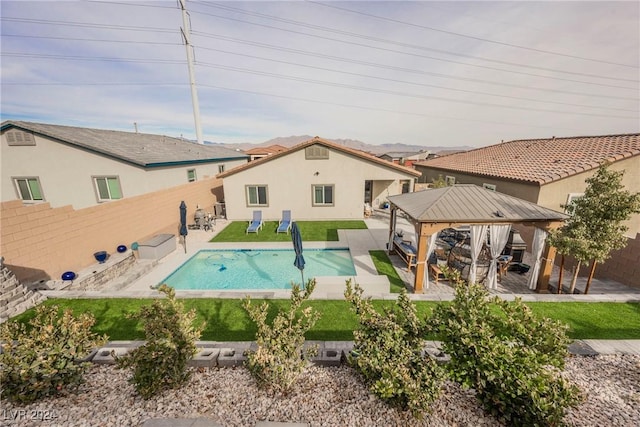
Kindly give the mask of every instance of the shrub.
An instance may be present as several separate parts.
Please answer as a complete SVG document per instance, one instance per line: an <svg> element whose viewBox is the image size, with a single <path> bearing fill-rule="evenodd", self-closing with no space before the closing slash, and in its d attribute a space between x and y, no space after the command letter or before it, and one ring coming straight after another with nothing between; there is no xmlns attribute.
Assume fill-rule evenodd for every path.
<svg viewBox="0 0 640 427"><path fill-rule="evenodd" d="M315 287L316 281L313 279L308 281L305 290L301 292L300 287L294 284L292 288L289 307L278 312L270 325L267 320L269 306L265 301L259 306L252 305L249 295L243 302L243 306L257 326L256 340L257 350L247 352L247 365L248 369L260 387L268 388L277 392L288 392L308 363L308 359L316 355L318 349L314 346L304 347L305 340L304 335L319 319L320 313L310 307L301 308L303 302L308 299Z"/></svg>
<svg viewBox="0 0 640 427"><path fill-rule="evenodd" d="M64 390L75 388L83 381L83 375L91 363L78 361L88 355L90 351L106 342L107 336L101 337L90 331L95 321L92 315L85 313L76 318L70 310L66 310L59 316L57 306L49 306L40 305L36 310L36 316L29 321L29 326L16 322L8 322L0 326L0 334L3 352L0 356L0 377L1 395L14 401L25 403L57 394Z"/></svg>
<svg viewBox="0 0 640 427"><path fill-rule="evenodd" d="M580 402L580 391L561 376L570 341L566 335L567 326L560 322L544 318L539 320L519 298L512 302L503 301L496 297L490 299L487 292L481 285L460 283L458 276L455 299L450 306L441 305L437 307L429 323L432 331L438 334L443 343L443 349L451 358L448 369L452 378L466 387L474 388L485 409L509 425L561 425L565 409Z"/></svg>
<svg viewBox="0 0 640 427"><path fill-rule="evenodd" d="M196 342L199 338L204 325L194 326L194 321L196 316L195 309L185 313L184 304L175 298L175 289L163 284L157 289L166 295L165 299L154 301L151 305L142 307L139 312L128 317L142 320L146 338L146 343L123 356L116 357L116 361L119 368L133 368L133 375L129 381L135 385L137 391L143 398L147 399L166 389L178 388L190 378L190 372L187 368L187 364L197 351Z"/></svg>
<svg viewBox="0 0 640 427"><path fill-rule="evenodd" d="M443 371L432 358L424 355L425 342L423 338L426 326L425 321L418 318L415 306L408 298L404 289L400 294L393 309L386 309L383 315L375 311L369 300L363 300L362 295L363 290L356 283L355 290L347 280L345 295L359 319L360 328L354 332L355 345L354 346L355 356L350 358L352 364L362 377L374 394L394 406L411 411L415 417L421 417L424 412L428 412L431 404L439 395L443 377Z"/></svg>

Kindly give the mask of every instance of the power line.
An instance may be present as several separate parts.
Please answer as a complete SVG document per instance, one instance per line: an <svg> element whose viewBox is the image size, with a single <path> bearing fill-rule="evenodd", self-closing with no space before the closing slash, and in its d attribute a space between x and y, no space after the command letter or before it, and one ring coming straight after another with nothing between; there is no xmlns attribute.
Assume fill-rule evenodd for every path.
<svg viewBox="0 0 640 427"><path fill-rule="evenodd" d="M476 40L489 43L541 53L594 62L631 68L638 69L638 66L585 57L529 47L483 38L435 28L423 25L408 22L371 14L346 8L310 0L306 0L307 2L326 7L346 11L352 13L401 24L429 30L447 34Z"/></svg>
<svg viewBox="0 0 640 427"><path fill-rule="evenodd" d="M0 20L3 21L29 23L48 25L55 25L72 26L86 28L96 28L116 30L138 31L143 32L149 32L172 33L179 34L179 31L172 29L153 27L130 26L110 24L102 24L81 22L69 21L58 21L26 18L6 17L2 17Z"/></svg>
<svg viewBox="0 0 640 427"><path fill-rule="evenodd" d="M473 94L528 101L576 107L591 108L615 111L620 111L635 112L638 110L610 107L596 106L555 101L544 100L522 97L498 94L494 93L462 89L409 81L375 76L322 67L314 66L269 58L262 57L234 52L219 49L209 48L200 46L197 48L205 50L212 51L255 59L306 68L343 74L353 76L362 77L391 82L438 89Z"/></svg>
<svg viewBox="0 0 640 427"><path fill-rule="evenodd" d="M331 38L289 29L286 29L270 25L257 23L230 17L201 12L193 12L196 13L236 22L287 32L325 40L334 41L340 43L353 45L378 50L439 61L453 63L470 67L486 69L508 73L535 77L554 80L606 87L623 89L638 90L636 88L600 83L549 76L512 70L507 70L499 68L475 64L471 64L463 62L433 57L414 53L406 52L375 46L349 41Z"/></svg>
<svg viewBox="0 0 640 427"><path fill-rule="evenodd" d="M183 46L179 43L163 42L147 41L129 40L131 39L123 40L101 39L93 39L73 37L47 36L24 35L16 34L2 34L2 37L30 38L41 39L61 40L74 41L99 42L117 43L136 44L161 45Z"/></svg>
<svg viewBox="0 0 640 427"><path fill-rule="evenodd" d="M0 56L15 57L19 57L43 59L60 59L67 60L88 61L111 62L143 63L178 64L183 65L187 62L183 60L157 59L122 58L106 57L89 57L69 55L39 54L12 52L2 52Z"/></svg>
<svg viewBox="0 0 640 427"><path fill-rule="evenodd" d="M217 8L236 12L251 16L255 16L281 22L318 30L383 43L420 50L429 51L455 56L495 63L558 73L562 73L586 77L597 78L612 80L636 82L636 80L630 79L625 79L586 73L569 71L529 65L500 60L469 55L445 50L430 48L423 46L395 41L367 35L317 25L256 12L250 12L239 8L211 3L195 2L210 7Z"/></svg>
<svg viewBox="0 0 640 427"><path fill-rule="evenodd" d="M304 50L272 45L260 42L218 35L210 33L194 31L194 35L258 47L325 59L329 59L334 61L350 63L391 70L457 80L501 86L520 89L534 90L553 93L593 97L634 101L639 99L619 96L567 91L558 89L549 89L532 86L526 86L466 77L462 77L445 74L388 65L387 64L377 63L330 55ZM201 49L211 49L200 46ZM635 89L631 88L620 87L626 89Z"/></svg>
<svg viewBox="0 0 640 427"><path fill-rule="evenodd" d="M337 83L286 75L257 70L253 70L237 67L201 62L197 65L213 68L256 75L279 78L287 80L350 89L374 93L379 93L420 99L435 100L487 107L492 107L514 109L541 112L548 112L560 114L570 114L595 117L604 117L622 119L636 119L637 117L622 116L586 113L543 109L517 106L465 101L442 97L421 95L395 91L365 87L347 84Z"/></svg>

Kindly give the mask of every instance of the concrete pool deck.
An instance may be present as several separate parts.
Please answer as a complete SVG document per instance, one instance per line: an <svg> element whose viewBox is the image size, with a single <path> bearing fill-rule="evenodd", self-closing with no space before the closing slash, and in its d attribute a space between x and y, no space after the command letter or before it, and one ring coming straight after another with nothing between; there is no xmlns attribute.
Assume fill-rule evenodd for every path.
<svg viewBox="0 0 640 427"><path fill-rule="evenodd" d="M68 298L117 298L128 297L141 298L158 297L160 293L152 289L201 249L292 249L291 242L253 243L239 243L235 242L213 243L208 242L230 222L219 219L213 231L189 230L186 253L182 244L178 243L175 251L162 258L146 273L121 289L109 284L99 291L53 290L40 292L49 297ZM366 295L376 299L396 299L398 295L389 293L389 282L387 276L379 276L369 254L370 250L385 250L388 242L388 213L383 210L375 210L372 216L364 220L368 230L338 230L339 242L304 242L304 247L311 249L336 248L349 248L356 271L355 281L366 289ZM490 292L508 300L520 297L525 301L585 301L640 302L640 289L628 287L616 282L594 279L589 294L537 294L526 286L527 275L509 273L496 290ZM234 290L206 291L176 291L179 298L242 298L249 293L255 298L288 299L290 295L289 290L264 290L254 291ZM312 295L311 299L343 299L344 285L349 276L318 277L316 289ZM455 288L442 280L437 284L432 279L429 287L420 294L410 294L410 299L444 301L453 300ZM398 256L390 256L392 263L410 291L415 275ZM412 225L402 217L398 217L397 228L409 235L414 233ZM579 278L577 288L582 289L586 278ZM560 270L556 265L554 275ZM526 253L525 262L530 255Z"/></svg>

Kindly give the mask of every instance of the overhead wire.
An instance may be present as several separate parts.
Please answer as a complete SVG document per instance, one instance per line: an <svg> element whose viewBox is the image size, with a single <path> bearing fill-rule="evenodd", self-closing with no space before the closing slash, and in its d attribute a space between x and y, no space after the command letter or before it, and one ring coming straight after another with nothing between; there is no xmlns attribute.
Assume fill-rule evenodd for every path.
<svg viewBox="0 0 640 427"><path fill-rule="evenodd" d="M481 57L445 50L426 47L424 46L401 42L357 33L308 23L257 12L249 11L226 5L222 5L212 2L194 2L197 4L202 4L209 7L221 9L258 17L321 31L358 38L383 43L420 50L430 51L449 55L495 63L551 72L568 74L586 77L597 78L609 80L626 81L635 82L636 80L586 73L555 69L501 60Z"/></svg>
<svg viewBox="0 0 640 427"><path fill-rule="evenodd" d="M222 19L277 30L335 42L368 48L376 50L394 53L416 57L457 64L471 67L503 72L511 74L515 74L554 80L570 82L605 87L624 89L637 90L637 88L631 87L579 80L550 76L514 70L509 70L477 64L471 64L463 62L440 58L414 53L385 48L356 42L332 38L295 30L287 29L271 25L257 23L235 18L203 12L192 11L192 13L197 13Z"/></svg>
<svg viewBox="0 0 640 427"><path fill-rule="evenodd" d="M306 2L330 8L346 11L352 13L387 21L443 33L489 43L535 52L564 57L618 66L639 69L638 65L633 65L586 57L530 47L479 37L431 27L425 25L412 23L391 18L372 14L330 4L325 3L312 0L305 0Z"/></svg>

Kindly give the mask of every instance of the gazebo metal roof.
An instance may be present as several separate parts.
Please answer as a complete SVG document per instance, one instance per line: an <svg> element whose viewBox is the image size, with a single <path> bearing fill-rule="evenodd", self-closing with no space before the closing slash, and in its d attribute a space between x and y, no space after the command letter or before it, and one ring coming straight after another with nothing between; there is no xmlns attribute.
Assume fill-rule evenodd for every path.
<svg viewBox="0 0 640 427"><path fill-rule="evenodd" d="M504 223L550 221L562 221L569 217L565 214L558 212L518 198L490 190L471 184L462 184L387 197L390 202L418 222L441 223Z"/></svg>

